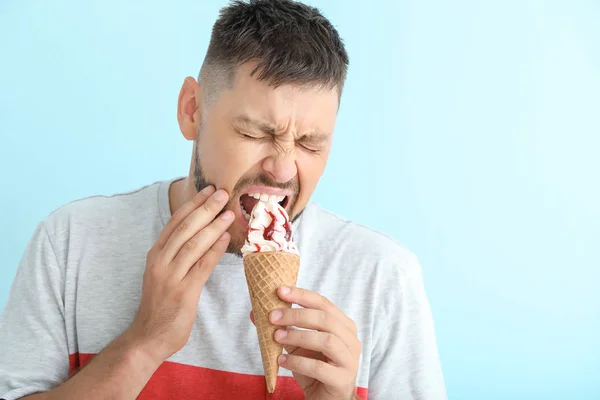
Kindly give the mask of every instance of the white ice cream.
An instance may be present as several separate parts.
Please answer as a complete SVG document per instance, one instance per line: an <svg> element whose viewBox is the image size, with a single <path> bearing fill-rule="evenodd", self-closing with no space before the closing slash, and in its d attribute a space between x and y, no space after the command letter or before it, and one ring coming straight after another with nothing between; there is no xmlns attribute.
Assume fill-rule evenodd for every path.
<svg viewBox="0 0 600 400"><path fill-rule="evenodd" d="M274 198L266 199L261 198L254 207L250 216L248 228L248 233L245 244L241 250L244 256L249 253L275 251L283 251L293 253L299 256L299 251L293 241L292 226L286 211Z"/></svg>

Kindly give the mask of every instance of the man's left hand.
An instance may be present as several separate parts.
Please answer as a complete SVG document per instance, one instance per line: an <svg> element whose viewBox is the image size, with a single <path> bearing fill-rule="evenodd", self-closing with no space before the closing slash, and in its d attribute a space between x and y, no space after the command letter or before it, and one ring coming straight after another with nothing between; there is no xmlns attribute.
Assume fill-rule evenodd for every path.
<svg viewBox="0 0 600 400"><path fill-rule="evenodd" d="M282 300L299 305L304 308L279 309L271 312L270 320L273 325L282 327L275 332L274 339L283 345L288 354L282 354L279 359L280 366L293 372L294 377L302 389L307 400L351 400L356 398L355 388L362 346L357 336L357 328L354 322L326 298L315 292L299 288L280 287L277 293ZM309 330L299 330L292 327L304 328Z"/></svg>

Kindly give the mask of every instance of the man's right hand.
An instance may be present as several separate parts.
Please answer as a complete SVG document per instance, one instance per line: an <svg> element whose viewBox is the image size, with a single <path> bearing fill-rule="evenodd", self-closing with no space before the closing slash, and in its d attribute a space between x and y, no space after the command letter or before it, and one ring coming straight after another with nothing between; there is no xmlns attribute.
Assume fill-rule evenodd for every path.
<svg viewBox="0 0 600 400"><path fill-rule="evenodd" d="M53 390L25 397L32 400L77 399L104 399L109 398L136 399L160 364L183 347L188 340L197 312L197 306L203 286L226 250L230 239L226 231L235 218L230 210L217 217L227 203L229 195L224 191L208 187L175 212L148 253L143 281L141 301L135 320L125 332L116 338L68 381Z"/></svg>
<svg viewBox="0 0 600 400"><path fill-rule="evenodd" d="M141 301L136 318L126 333L132 343L145 352L159 364L181 349L188 341L197 312L197 307L202 289L213 270L227 249L230 237L226 231L234 219L233 211L226 211L216 218L226 204L229 197L226 191L221 189L215 192L213 187L209 186L175 212L148 253L143 281Z"/></svg>

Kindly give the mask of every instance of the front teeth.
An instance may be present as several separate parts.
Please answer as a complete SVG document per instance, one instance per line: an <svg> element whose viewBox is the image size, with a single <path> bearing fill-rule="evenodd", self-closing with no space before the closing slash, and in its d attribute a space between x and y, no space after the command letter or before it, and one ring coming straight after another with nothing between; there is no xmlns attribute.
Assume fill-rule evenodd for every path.
<svg viewBox="0 0 600 400"><path fill-rule="evenodd" d="M278 203L284 200L285 196L271 195L256 193L252 193L248 195L263 202L276 202Z"/></svg>

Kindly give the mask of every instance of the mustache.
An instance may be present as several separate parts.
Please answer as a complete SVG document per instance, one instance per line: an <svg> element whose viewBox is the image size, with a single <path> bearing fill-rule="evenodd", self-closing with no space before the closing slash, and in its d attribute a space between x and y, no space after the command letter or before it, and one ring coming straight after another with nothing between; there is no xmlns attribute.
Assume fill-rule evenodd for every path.
<svg viewBox="0 0 600 400"><path fill-rule="evenodd" d="M299 185L297 177L289 181L284 183L276 181L270 178L265 174L261 174L256 177L252 178L246 178L242 179L238 182L234 188L234 192L240 192L244 187L252 185L260 185L282 189L287 190L292 190L295 196L299 193Z"/></svg>

